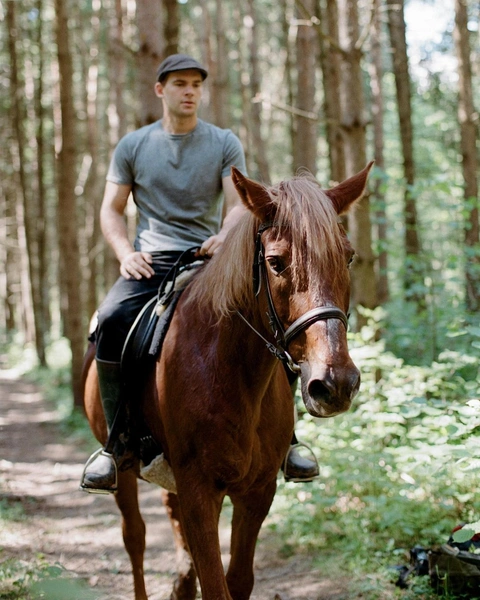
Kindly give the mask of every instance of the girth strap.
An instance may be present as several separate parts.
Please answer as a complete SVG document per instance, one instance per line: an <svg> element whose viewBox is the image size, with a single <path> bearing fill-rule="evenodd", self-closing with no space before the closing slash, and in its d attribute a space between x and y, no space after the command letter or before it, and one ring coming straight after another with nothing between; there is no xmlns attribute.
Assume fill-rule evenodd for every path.
<svg viewBox="0 0 480 600"><path fill-rule="evenodd" d="M318 307L310 310L296 320L285 332L283 342L285 347L288 348L290 341L305 329L314 323L320 320L337 319L343 323L346 329L348 329L348 324L347 317L343 311L336 307Z"/></svg>

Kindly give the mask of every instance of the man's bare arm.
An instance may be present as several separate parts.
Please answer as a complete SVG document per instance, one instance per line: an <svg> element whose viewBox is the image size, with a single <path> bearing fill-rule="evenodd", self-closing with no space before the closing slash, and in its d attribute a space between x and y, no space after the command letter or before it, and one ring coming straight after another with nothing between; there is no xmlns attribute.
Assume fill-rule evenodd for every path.
<svg viewBox="0 0 480 600"><path fill-rule="evenodd" d="M212 256L222 245L228 232L241 218L247 210L242 203L233 183L231 176L228 176L222 179L222 183L225 199L225 204L224 217L221 229L219 233L207 239L202 245L199 254Z"/></svg>
<svg viewBox="0 0 480 600"><path fill-rule="evenodd" d="M151 266L152 258L149 253L135 251L129 239L124 214L131 189L131 185L123 185L107 182L100 212L100 222L102 231L107 241L114 251L120 263L120 273L127 279L134 278L140 281L143 277L150 278L155 272Z"/></svg>

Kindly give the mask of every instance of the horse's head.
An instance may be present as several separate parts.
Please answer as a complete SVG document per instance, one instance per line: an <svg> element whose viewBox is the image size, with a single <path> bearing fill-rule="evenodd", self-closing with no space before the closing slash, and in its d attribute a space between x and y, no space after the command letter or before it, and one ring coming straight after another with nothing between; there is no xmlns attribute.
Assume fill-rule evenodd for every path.
<svg viewBox="0 0 480 600"><path fill-rule="evenodd" d="M292 367L300 371L302 395L307 409L315 417L331 417L348 410L360 387L360 374L350 358L347 346L346 329L350 290L349 265L355 253L339 223L339 215L346 213L363 194L372 162L364 170L331 189L323 191L312 177L301 177L267 188L245 177L236 169L232 168L232 178L243 203L259 220L257 239L255 288L263 307L262 314L269 313L268 325L272 328L278 346Z"/></svg>

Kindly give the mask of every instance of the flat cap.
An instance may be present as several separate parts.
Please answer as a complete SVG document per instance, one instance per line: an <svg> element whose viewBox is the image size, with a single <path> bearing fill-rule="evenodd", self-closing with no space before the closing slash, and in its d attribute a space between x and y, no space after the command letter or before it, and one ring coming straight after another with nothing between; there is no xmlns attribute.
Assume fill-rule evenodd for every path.
<svg viewBox="0 0 480 600"><path fill-rule="evenodd" d="M194 69L199 71L204 81L208 74L207 70L199 64L200 63L190 56L183 54L175 54L167 57L159 66L157 72L157 81L161 82L169 73L176 71Z"/></svg>

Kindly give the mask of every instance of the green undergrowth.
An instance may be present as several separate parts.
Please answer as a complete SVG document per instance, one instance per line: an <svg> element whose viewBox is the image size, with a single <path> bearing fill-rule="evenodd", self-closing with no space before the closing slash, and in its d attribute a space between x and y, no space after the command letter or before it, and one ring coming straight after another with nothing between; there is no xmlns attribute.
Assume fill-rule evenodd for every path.
<svg viewBox="0 0 480 600"><path fill-rule="evenodd" d="M408 590L395 589L394 583L398 575L397 566L408 565L411 547L421 546L427 549L447 542L453 528L460 523L480 520L480 391L478 342L480 331L470 328L471 342L462 350L446 350L439 354L438 360L423 366L410 365L387 351L382 341L375 341L378 324L373 323L351 338L351 354L362 373L362 387L353 407L348 413L330 420L317 420L304 413L297 425L297 436L311 444L320 464L321 478L310 484L280 484L268 525L282 538L284 554L307 552L322 569L326 556L342 556L342 572L352 577L358 592L367 585L369 600L395 598L433 598L427 578L413 578ZM301 399L297 398L298 409L302 409Z"/></svg>
<svg viewBox="0 0 480 600"><path fill-rule="evenodd" d="M6 600L95 600L99 596L88 589L85 583L71 577L60 564L50 564L45 561L44 557L40 554L32 560L26 561L18 559L10 559L2 561L2 555L0 550L0 599Z"/></svg>

